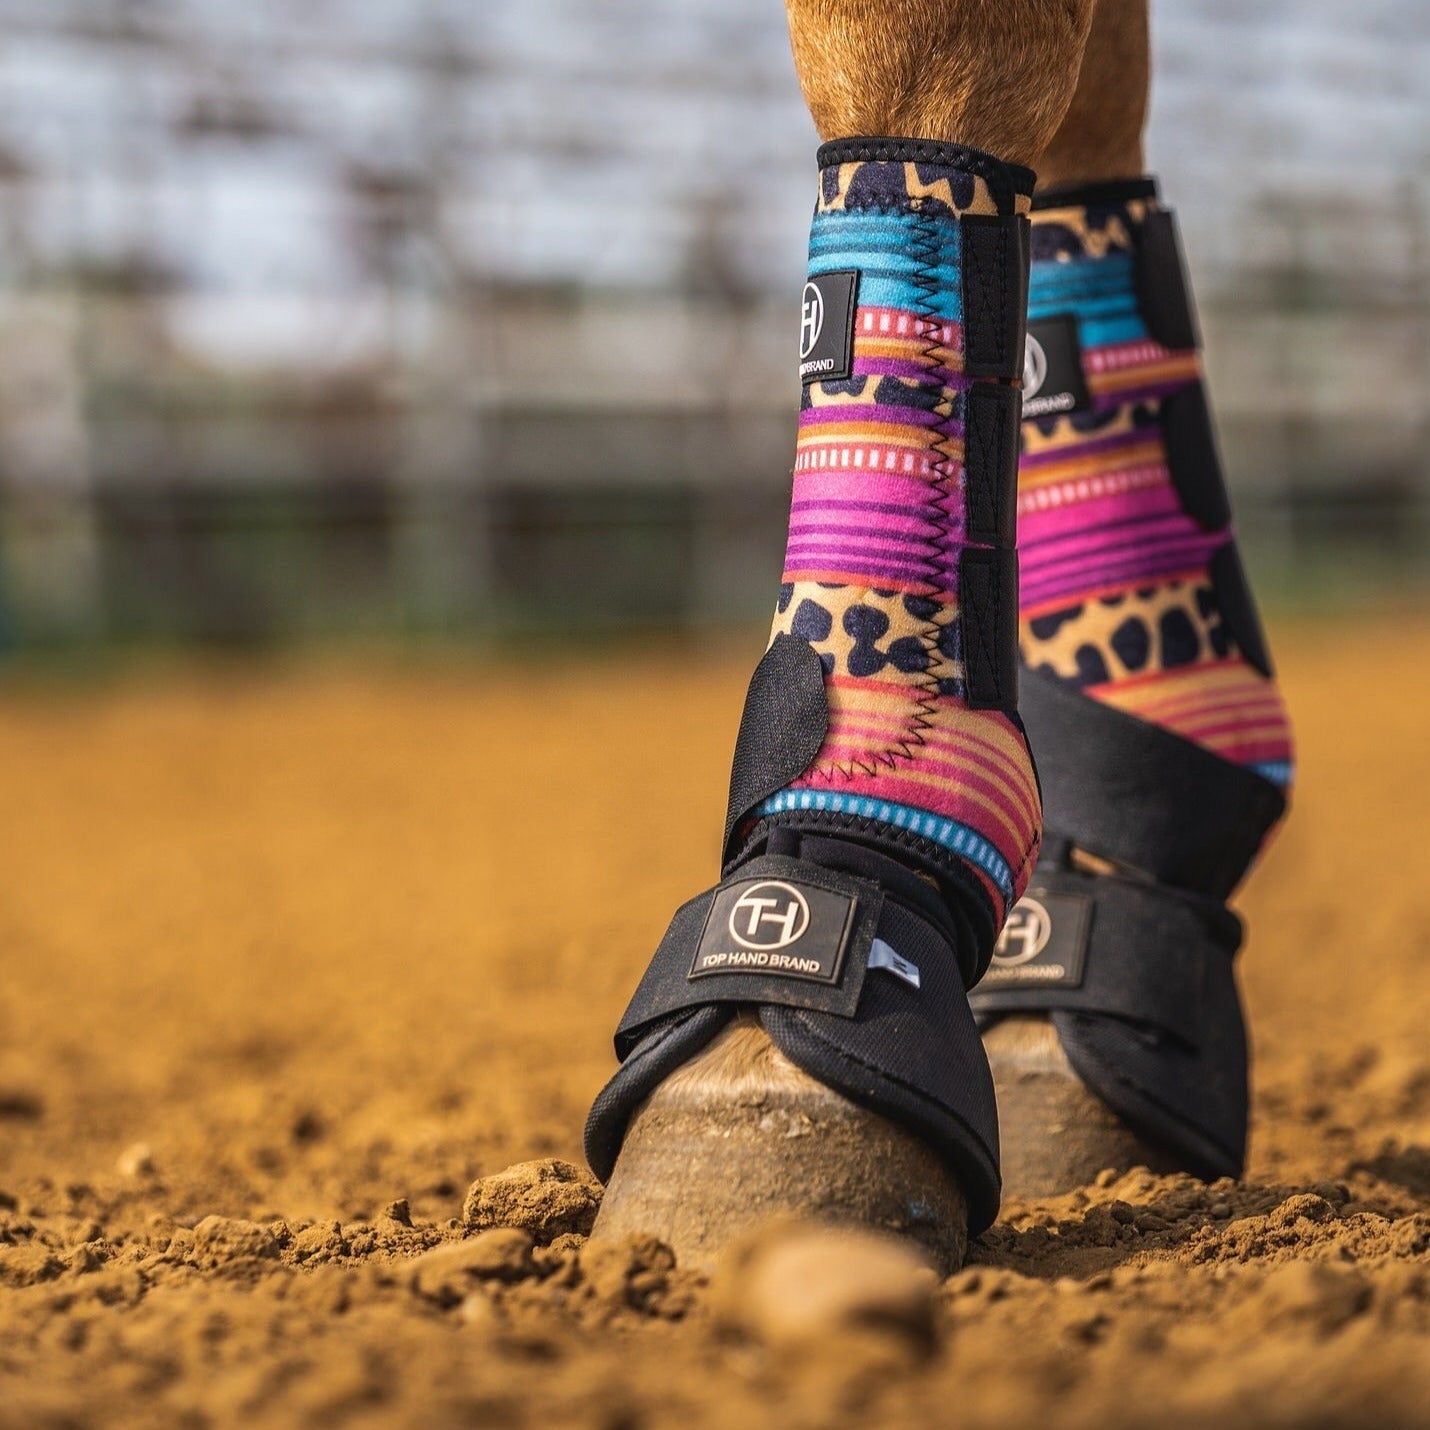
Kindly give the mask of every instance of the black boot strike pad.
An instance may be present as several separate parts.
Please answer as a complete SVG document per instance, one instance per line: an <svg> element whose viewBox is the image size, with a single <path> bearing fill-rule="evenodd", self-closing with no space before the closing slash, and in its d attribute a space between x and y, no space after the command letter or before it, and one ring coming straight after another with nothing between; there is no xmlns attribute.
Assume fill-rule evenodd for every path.
<svg viewBox="0 0 1430 1430"><path fill-rule="evenodd" d="M1010 1013L1049 1013L1078 1077L1138 1133L1174 1152L1188 1169L1207 1178L1241 1173L1246 1136L1248 1084L1245 1030L1234 975L1234 957L1241 939L1241 923L1220 901L1138 881L1040 864L1031 888L1014 911L988 973L971 999L983 1027Z"/></svg>
<svg viewBox="0 0 1430 1430"><path fill-rule="evenodd" d="M740 1009L754 1010L775 1046L815 1080L912 1131L942 1156L968 1199L973 1234L994 1221L1000 1194L996 1113L992 1081L960 971L959 950L973 935L922 879L875 851L830 839L776 830L768 852L748 860L716 886L678 909L617 1030L615 1045L622 1065L594 1103L584 1135L587 1160L600 1179L610 1177L631 1116L662 1081L709 1043Z"/></svg>
<svg viewBox="0 0 1430 1430"><path fill-rule="evenodd" d="M1048 835L1161 882L1224 900L1237 885L1268 833L1285 811L1285 797L1274 784L1176 735L1082 695L1047 674L1023 670L1020 709L1042 778L1045 825Z"/></svg>

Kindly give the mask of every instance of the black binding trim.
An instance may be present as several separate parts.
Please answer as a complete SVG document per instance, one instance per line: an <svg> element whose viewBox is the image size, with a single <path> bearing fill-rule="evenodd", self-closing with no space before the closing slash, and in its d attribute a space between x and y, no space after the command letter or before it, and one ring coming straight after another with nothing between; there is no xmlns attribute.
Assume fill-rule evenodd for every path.
<svg viewBox="0 0 1430 1430"><path fill-rule="evenodd" d="M1239 882L1267 834L1285 811L1285 796L1274 784L1154 725L1083 696L1053 676L1040 671L1024 671L1019 706L1042 773L1045 828L1084 850L1178 888L1224 900Z"/></svg>
<svg viewBox="0 0 1430 1430"><path fill-rule="evenodd" d="M1030 244L1028 219L1021 216L966 215L961 218L964 370L967 375L1012 381L1021 377L1024 366Z"/></svg>
<svg viewBox="0 0 1430 1430"><path fill-rule="evenodd" d="M1155 176L1142 176L1136 178L1103 181L1085 184L1066 184L1040 189L1033 195L1032 211L1062 207L1112 205L1138 200L1155 199L1158 195L1158 185Z"/></svg>
<svg viewBox="0 0 1430 1430"><path fill-rule="evenodd" d="M855 136L828 142L820 146L817 153L817 165L821 168L856 162L909 162L956 169L977 175L986 181L1001 211L1012 212L1014 195L1031 196L1037 181L1033 169L1002 161L984 151L954 143L895 137Z"/></svg>

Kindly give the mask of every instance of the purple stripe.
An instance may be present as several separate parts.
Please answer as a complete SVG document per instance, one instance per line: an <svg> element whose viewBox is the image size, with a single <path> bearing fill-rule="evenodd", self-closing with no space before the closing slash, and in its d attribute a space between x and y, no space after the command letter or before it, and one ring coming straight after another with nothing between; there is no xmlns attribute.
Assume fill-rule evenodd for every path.
<svg viewBox="0 0 1430 1430"><path fill-rule="evenodd" d="M937 549L939 545L939 528L921 520L901 525L885 521L875 526L867 524L853 525L817 520L791 523L789 530L791 538L806 539L817 536L849 539L857 544L895 543L901 545L913 542Z"/></svg>
<svg viewBox="0 0 1430 1430"><path fill-rule="evenodd" d="M1051 561L1062 559L1054 549L1062 547L1077 550L1116 550L1128 545L1145 544L1171 536L1191 540L1216 540L1204 537L1181 512L1169 512L1161 514L1138 516L1102 525L1091 530L1073 531L1036 538L1024 536L1019 545L1024 557Z"/></svg>
<svg viewBox="0 0 1430 1430"><path fill-rule="evenodd" d="M915 578L930 582L953 572L956 562L943 571L933 560L914 558L899 560L866 552L853 551L837 543L792 543L786 551L786 568L801 562L806 564L837 565L839 569L866 573L876 577L882 574L891 578Z"/></svg>
<svg viewBox="0 0 1430 1430"><path fill-rule="evenodd" d="M1134 429L1130 432L1093 440L1084 441L1052 451L1033 454L1025 453L1020 457L1020 468L1032 469L1108 452L1114 452L1120 448L1145 442L1150 438L1160 435L1158 427L1153 426Z"/></svg>
<svg viewBox="0 0 1430 1430"><path fill-rule="evenodd" d="M941 418L938 414L920 408L850 402L846 404L806 408L801 411L799 422L801 428L829 423L876 423L925 428L933 428L946 424L951 433L962 434L960 425ZM873 443L880 440L872 434L860 436L857 440L863 443Z"/></svg>
<svg viewBox="0 0 1430 1430"><path fill-rule="evenodd" d="M1187 379L1183 378L1120 391L1115 394L1105 394L1095 399L1093 405L1096 411L1109 411L1125 405L1146 401L1153 398L1162 398L1191 385Z"/></svg>
<svg viewBox="0 0 1430 1430"><path fill-rule="evenodd" d="M860 511L896 515L922 513L925 507L925 503L896 504L832 498L826 499L810 498L793 501L791 508L792 512L810 509Z"/></svg>
<svg viewBox="0 0 1430 1430"><path fill-rule="evenodd" d="M1091 529L1109 530L1115 526L1171 518L1186 520L1175 495L1169 486L1144 488L1137 491L1085 499L1033 512L1019 513L1018 527L1024 549L1064 538L1064 534L1079 534ZM1111 510L1121 513L1116 521L1098 520L1099 514Z"/></svg>
<svg viewBox="0 0 1430 1430"><path fill-rule="evenodd" d="M903 561L920 564L922 568L931 571L938 569L939 550L928 543L909 543L893 538L883 541L862 540L857 543L841 541L837 532L819 532L797 537L791 537L787 543L786 556L799 555L805 557L841 552L870 561Z"/></svg>
<svg viewBox="0 0 1430 1430"><path fill-rule="evenodd" d="M1182 544L1154 550L1141 550L1111 562L1104 559L1072 564L1065 563L1040 571L1022 571L1020 601L1023 606L1041 605L1054 598L1079 598L1092 590L1123 583L1141 583L1192 569L1205 561L1206 549Z"/></svg>
<svg viewBox="0 0 1430 1430"><path fill-rule="evenodd" d="M872 356L859 356L856 351L853 368L854 376L888 376L916 381L922 385L962 391L972 386L974 380L962 372L936 364L921 363L914 359Z"/></svg>

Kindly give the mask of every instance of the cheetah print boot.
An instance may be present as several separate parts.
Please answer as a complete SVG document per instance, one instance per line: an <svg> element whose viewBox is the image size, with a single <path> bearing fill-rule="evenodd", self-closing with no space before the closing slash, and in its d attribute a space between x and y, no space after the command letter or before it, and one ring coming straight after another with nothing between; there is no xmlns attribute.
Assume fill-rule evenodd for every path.
<svg viewBox="0 0 1430 1430"><path fill-rule="evenodd" d="M1022 706L1044 782L1048 832L1031 889L1011 918L976 1000L1000 1089L1009 1187L1028 1194L1064 1190L1108 1166L1144 1162L1216 1176L1241 1172L1247 1128L1247 1052L1233 966L1242 928L1224 904L1282 814L1291 771L1289 727L1236 546L1201 374L1197 333L1174 222L1150 178L1039 194L1035 203L1020 476Z"/></svg>
<svg viewBox="0 0 1430 1430"><path fill-rule="evenodd" d="M965 1235L991 1223L999 1201L998 1140L992 1083L967 997L1035 863L1041 827L1039 791L1017 707L1015 493L1031 174L961 146L880 138L824 145L801 316L801 406L788 545L772 640L751 684L735 752L720 883L678 911L616 1034L621 1069L596 1101L587 1127L587 1158L609 1186L597 1234L654 1229L698 1262L755 1220L795 1212L901 1230L946 1268L961 1259Z"/></svg>

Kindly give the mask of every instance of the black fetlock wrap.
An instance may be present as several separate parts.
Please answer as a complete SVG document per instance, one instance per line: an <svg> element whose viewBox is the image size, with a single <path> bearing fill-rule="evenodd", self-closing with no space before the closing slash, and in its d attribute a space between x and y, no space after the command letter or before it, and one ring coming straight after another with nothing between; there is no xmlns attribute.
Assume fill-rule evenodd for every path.
<svg viewBox="0 0 1430 1430"><path fill-rule="evenodd" d="M1048 1014L1077 1075L1139 1134L1173 1152L1188 1169L1206 1178L1241 1174L1247 1132L1248 1048L1233 963L1243 935L1240 921L1224 904L1285 808L1284 795L1269 782L1175 735L1081 696L1046 674L1024 671L1021 708L1044 775L1046 829L1043 850L1029 890L1012 914L991 966L971 1000L981 1027L1012 1013ZM1073 863L1078 851L1119 867L1119 872L1088 872Z"/></svg>
<svg viewBox="0 0 1430 1430"><path fill-rule="evenodd" d="M981 1027L1013 1014L1048 1014L1076 1074L1140 1136L1171 1151L1184 1166L1202 1176L1239 1175L1245 1162L1249 1052L1234 966L1243 928L1225 904L1286 807L1278 786L1166 730L1085 696L1046 672L1023 669L1019 705L1042 776L1045 833L1039 862L1025 897L1012 913L987 973L971 1000ZM1164 399L1158 411L1169 474L1182 510L1207 532L1225 530L1231 513L1204 388L1198 381ZM1135 255L1138 302L1151 336L1172 351L1200 346L1174 216L1154 208L1140 224ZM1247 663L1268 677L1272 666L1236 547L1229 538L1211 559L1210 579L1227 626ZM1156 197L1153 180L1044 191L1034 208Z"/></svg>
<svg viewBox="0 0 1430 1430"><path fill-rule="evenodd" d="M944 1158L968 1200L970 1232L981 1231L995 1219L1000 1191L996 1119L991 1078L968 1001L965 979L974 939L966 923L924 880L879 852L835 839L776 830L763 853L746 861L715 887L678 909L618 1028L615 1044L623 1065L598 1097L588 1118L584 1150L600 1178L609 1178L632 1114L663 1080L713 1039L742 1008L753 1012L777 1049L817 1081L916 1133Z"/></svg>

